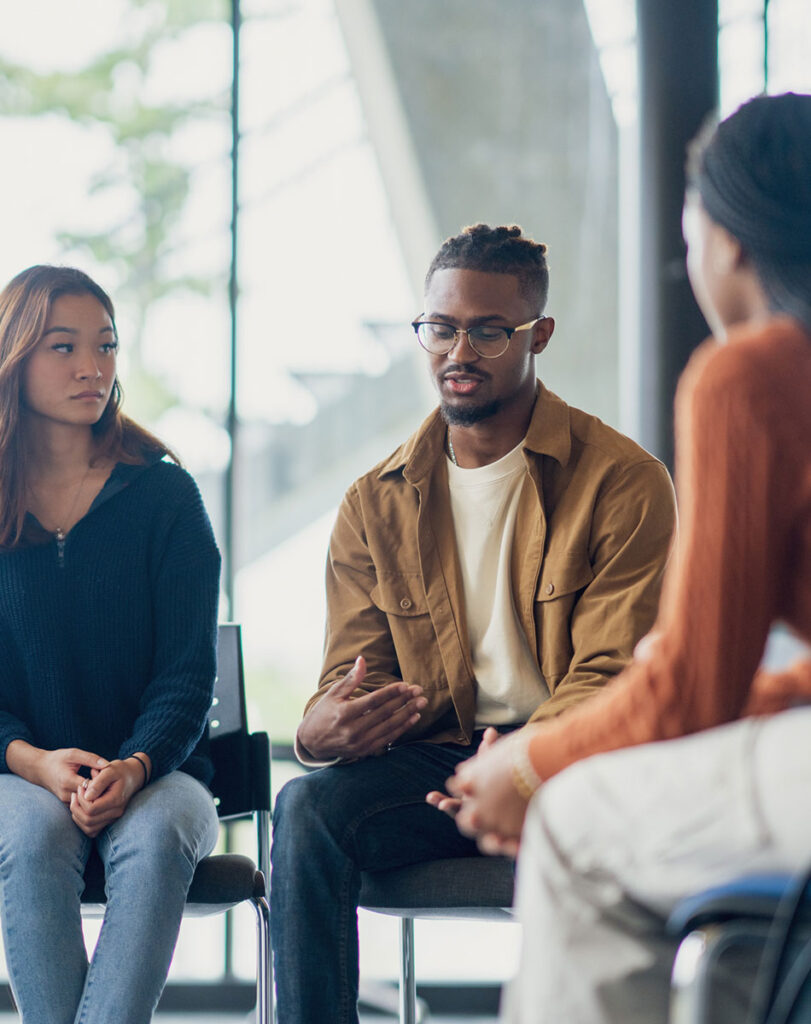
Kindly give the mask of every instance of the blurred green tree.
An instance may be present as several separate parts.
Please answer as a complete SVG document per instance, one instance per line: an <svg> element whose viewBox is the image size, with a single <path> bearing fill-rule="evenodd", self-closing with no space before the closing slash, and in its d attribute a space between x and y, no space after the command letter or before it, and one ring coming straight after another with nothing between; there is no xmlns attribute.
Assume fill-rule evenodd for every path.
<svg viewBox="0 0 811 1024"><path fill-rule="evenodd" d="M173 237L190 195L193 168L179 160L172 142L189 123L223 118L230 107L230 89L189 102L149 102L143 97L159 48L182 40L190 31L210 22L229 23L229 0L126 0L127 14L122 20L120 41L77 70L40 72L0 56L0 116L31 118L58 115L85 126L103 126L114 144L112 161L92 175L88 194L99 198L112 189L129 194L129 202L109 204L119 214L100 231L58 231L55 236L63 252L80 257L83 253L116 272L120 282L115 297L118 305L126 305L132 330L127 388L141 417L151 421L176 401L163 383L149 373L139 353L149 307L169 294L184 290L206 295L226 285L224 275L210 276L180 272L171 259Z"/></svg>

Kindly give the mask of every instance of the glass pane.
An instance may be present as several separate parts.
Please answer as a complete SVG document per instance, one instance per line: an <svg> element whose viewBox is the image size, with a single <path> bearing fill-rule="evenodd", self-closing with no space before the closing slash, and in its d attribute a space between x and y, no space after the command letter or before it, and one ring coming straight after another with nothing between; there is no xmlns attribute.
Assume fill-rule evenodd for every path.
<svg viewBox="0 0 811 1024"><path fill-rule="evenodd" d="M55 0L33 0L19 9L4 8L0 21L0 72L7 81L0 98L4 138L4 179L7 201L0 269L3 281L34 262L76 263L101 282L116 303L126 410L175 447L189 470L197 476L218 526L222 469L230 448L221 427L227 396L228 319L225 288L229 259L229 181L231 41L225 0L190 7L179 2L145 3L134 0L93 0L80 6Z"/></svg>
<svg viewBox="0 0 811 1024"><path fill-rule="evenodd" d="M328 0L303 0L283 5L252 0L244 9L242 77L243 116L238 395L241 420L241 445L238 484L239 566L235 612L243 623L253 719L281 739L291 740L304 703L318 680L323 632L323 571L328 537L338 500L354 477L374 464L418 423L421 415L409 398L416 346L408 322L420 311L404 268L390 211L335 8Z"/></svg>
<svg viewBox="0 0 811 1024"><path fill-rule="evenodd" d="M780 93L786 91L811 92L811 20L807 0L771 0L769 7L769 93Z"/></svg>
<svg viewBox="0 0 811 1024"><path fill-rule="evenodd" d="M282 4L249 0L244 9L241 290L239 329L241 448L238 472L240 541L236 615L244 624L252 713L279 741L289 741L319 674L324 610L323 575L328 537L337 504L349 484L403 441L434 405L424 359L408 323L421 309L422 276L441 239L474 222L521 223L530 234L549 243L552 280L549 308L559 327L538 368L543 380L570 402L617 421L617 128L584 11L562 0L537 7L513 2L513 15L485 4L466 9L394 3L348 4L326 0L296 0ZM512 55L480 74L484 42Z"/></svg>
<svg viewBox="0 0 811 1024"><path fill-rule="evenodd" d="M222 424L226 404L229 330L226 286L229 260L231 38L227 0L188 4L174 0L29 0L23 5L3 5L0 14L0 122L3 139L3 245L0 249L0 287L25 266L46 262L78 265L100 281L115 301L122 348L120 366L127 412L169 442L199 481L218 530L222 471L230 450ZM211 980L222 970L222 919L212 919L185 931L174 961L173 976ZM99 924L89 922L85 935L93 945Z"/></svg>
<svg viewBox="0 0 811 1024"><path fill-rule="evenodd" d="M762 17L744 15L721 25L719 32L719 80L722 117L729 114L747 99L763 90L764 74L764 34Z"/></svg>

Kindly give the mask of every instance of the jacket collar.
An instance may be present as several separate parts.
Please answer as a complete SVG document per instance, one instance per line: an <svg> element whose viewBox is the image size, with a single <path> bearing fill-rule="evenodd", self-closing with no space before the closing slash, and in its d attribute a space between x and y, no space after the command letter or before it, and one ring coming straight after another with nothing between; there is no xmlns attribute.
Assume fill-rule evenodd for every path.
<svg viewBox="0 0 811 1024"><path fill-rule="evenodd" d="M570 409L566 403L543 385L537 380L536 398L529 426L524 441L524 448L538 455L548 455L564 466L568 463L571 453ZM377 474L379 479L393 473L401 472L409 482L416 483L425 478L444 454L446 425L437 407L411 437L392 454L380 467Z"/></svg>

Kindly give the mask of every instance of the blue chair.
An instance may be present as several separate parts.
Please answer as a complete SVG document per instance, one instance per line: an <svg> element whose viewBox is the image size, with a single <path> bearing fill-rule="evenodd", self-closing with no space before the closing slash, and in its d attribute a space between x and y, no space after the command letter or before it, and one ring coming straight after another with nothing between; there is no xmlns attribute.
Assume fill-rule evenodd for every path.
<svg viewBox="0 0 811 1024"><path fill-rule="evenodd" d="M722 955L735 948L753 948L760 956L760 965L754 986L748 1024L807 1024L811 1019L811 896L809 890L810 875L805 873L799 877L777 874L744 877L686 898L677 905L668 921L668 933L681 938L672 972L670 1023L675 1024L708 1024L713 973Z"/></svg>

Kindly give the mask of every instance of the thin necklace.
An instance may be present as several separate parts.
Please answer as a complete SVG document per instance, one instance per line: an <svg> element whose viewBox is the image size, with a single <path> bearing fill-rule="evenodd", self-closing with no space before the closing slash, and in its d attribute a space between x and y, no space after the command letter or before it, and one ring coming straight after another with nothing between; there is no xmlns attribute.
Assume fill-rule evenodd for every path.
<svg viewBox="0 0 811 1024"><path fill-rule="evenodd" d="M72 519L78 504L79 498L84 489L91 467L89 462L80 483L74 495L72 503L63 520L64 523L68 524L72 522ZM63 526L57 525L53 531L58 542L64 542L67 532Z"/></svg>
<svg viewBox="0 0 811 1024"><path fill-rule="evenodd" d="M458 462L455 453L450 434L449 427L447 430L447 440L448 448L451 460L454 465L458 466Z"/></svg>

